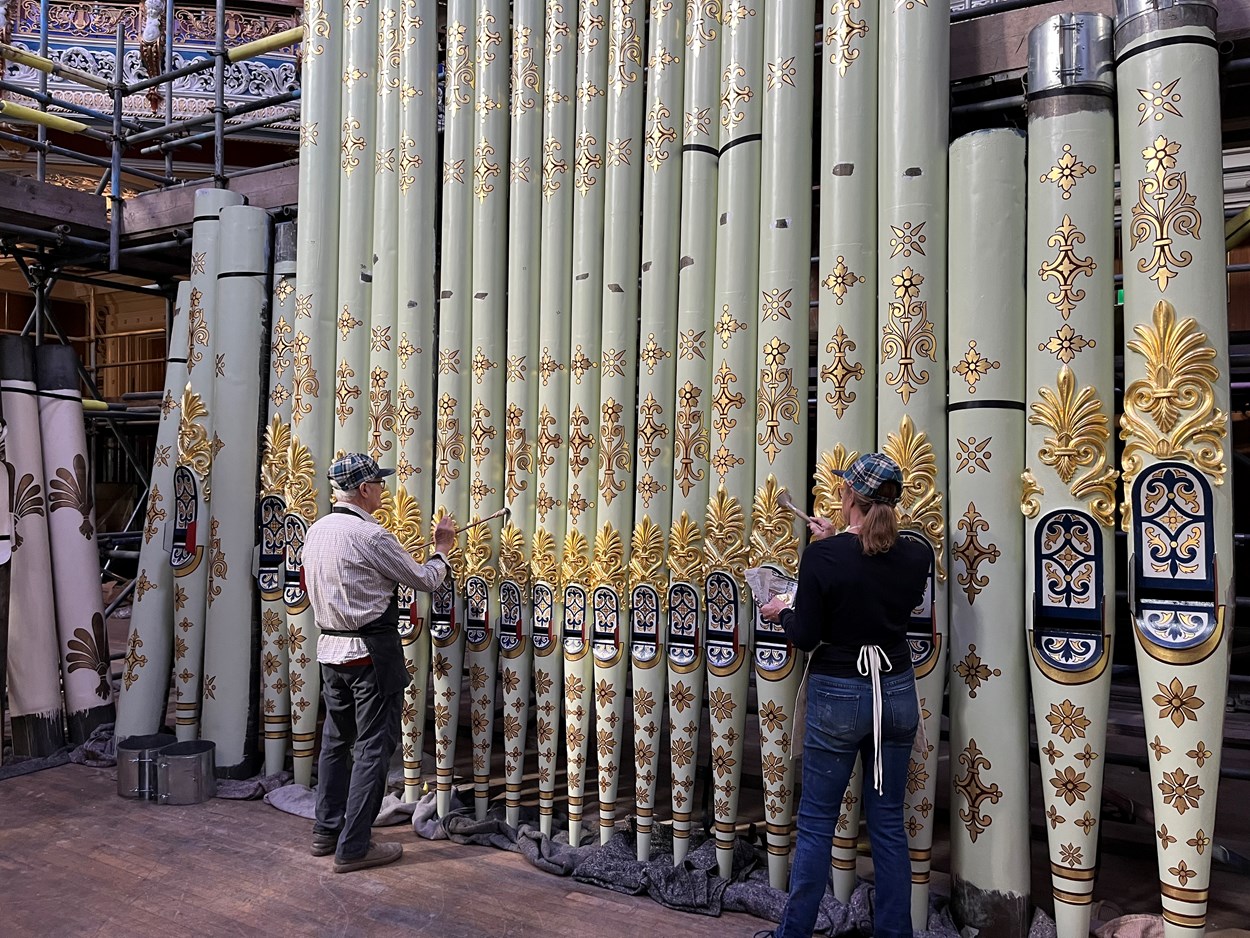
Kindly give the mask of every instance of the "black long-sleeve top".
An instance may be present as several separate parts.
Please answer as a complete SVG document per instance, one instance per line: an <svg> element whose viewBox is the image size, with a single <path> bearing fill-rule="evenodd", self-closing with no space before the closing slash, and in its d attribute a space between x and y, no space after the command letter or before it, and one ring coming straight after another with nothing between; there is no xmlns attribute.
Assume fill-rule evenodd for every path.
<svg viewBox="0 0 1250 938"><path fill-rule="evenodd" d="M889 658L892 673L900 673L911 666L906 634L911 612L921 603L932 562L932 554L913 541L900 538L889 551L865 557L856 534L844 533L814 542L803 553L794 608L783 610L780 619L789 640L805 652L819 647L810 664L812 672L838 677L857 676L856 663L861 646L878 645Z"/></svg>

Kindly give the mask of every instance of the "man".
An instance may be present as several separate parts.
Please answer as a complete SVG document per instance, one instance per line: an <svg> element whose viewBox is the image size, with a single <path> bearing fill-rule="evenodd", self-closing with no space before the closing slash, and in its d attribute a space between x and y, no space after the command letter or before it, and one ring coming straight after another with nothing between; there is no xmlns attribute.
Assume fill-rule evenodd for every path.
<svg viewBox="0 0 1250 938"><path fill-rule="evenodd" d="M383 479L395 470L380 468L370 456L352 452L333 462L327 473L335 500L331 513L315 522L307 531L302 558L307 591L321 636L317 645L326 714L320 759L317 807L312 849L314 857L335 853L334 872L344 873L393 862L402 856L402 844L370 842L370 831L383 799L390 762L400 737L403 694L410 681L398 633L397 584L431 593L449 573L448 556L454 543L454 524L446 515L433 531L436 551L427 563L417 564L397 540L371 514L382 506Z"/></svg>

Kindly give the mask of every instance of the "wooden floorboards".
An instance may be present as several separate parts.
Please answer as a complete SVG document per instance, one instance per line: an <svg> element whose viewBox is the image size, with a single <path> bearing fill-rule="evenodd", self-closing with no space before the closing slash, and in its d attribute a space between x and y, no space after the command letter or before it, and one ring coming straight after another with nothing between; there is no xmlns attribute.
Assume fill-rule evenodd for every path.
<svg viewBox="0 0 1250 938"><path fill-rule="evenodd" d="M407 825L376 831L377 839L404 843L404 858L389 867L343 875L331 873L332 858L313 858L308 852L311 823L257 802L213 800L202 805L171 807L117 798L114 771L68 765L0 783L0 935L17 936L315 935L320 936L393 935L474 938L478 936L611 936L680 934L686 936L750 935L769 924L749 916L729 913L718 919L670 911L647 898L624 896L539 872L517 855L491 849L418 840Z"/></svg>

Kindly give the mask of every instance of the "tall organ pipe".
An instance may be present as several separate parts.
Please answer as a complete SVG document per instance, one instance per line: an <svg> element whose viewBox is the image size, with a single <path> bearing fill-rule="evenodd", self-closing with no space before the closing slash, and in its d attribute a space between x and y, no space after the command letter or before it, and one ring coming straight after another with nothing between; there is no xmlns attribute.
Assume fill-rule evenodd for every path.
<svg viewBox="0 0 1250 938"><path fill-rule="evenodd" d="M800 492L806 489L808 428L807 393L809 326L812 158L812 116L815 60L807 53L815 11L813 0L779 0L771 5L764 25L765 93L764 97L759 232L759 287L755 369L757 392L754 453L756 487L752 509L751 566L767 565L791 580L797 579L799 540L795 515L781 504L781 490L788 484ZM803 672L803 656L786 638L779 624L765 622L756 613L752 623L764 793L765 829L771 885L785 890L794 806L792 752L795 704Z"/></svg>
<svg viewBox="0 0 1250 938"><path fill-rule="evenodd" d="M749 405L755 378L761 148L764 20L771 13L764 4L750 5L754 0L728 0L722 11L718 201L719 221L716 250L716 292L711 321L707 321L713 376L709 404L712 417L711 464L716 488L708 504L705 525L708 691L710 711L716 848L720 874L727 878L731 872L742 765L751 644L744 572L748 559L748 539L755 470L755 436Z"/></svg>
<svg viewBox="0 0 1250 938"><path fill-rule="evenodd" d="M647 65L649 72L642 151L641 319L638 364L638 428L635 452L634 526L628 567L630 652L634 719L635 814L637 821L637 858L649 861L656 786L662 765L661 716L667 689L664 618L668 581L664 539L671 522L676 349L681 191L683 156L679 141L683 84L684 7L666 0L652 0Z"/></svg>
<svg viewBox="0 0 1250 938"><path fill-rule="evenodd" d="M953 513L951 562L956 588L950 591L950 720L953 760L951 837L954 912L961 923L1004 938L1023 938L1030 924L1030 862L1016 846L1029 840L1029 760L1027 666L1020 587L1024 573L1023 520L1019 512L1019 478L1024 465L1025 203L1025 140L1015 129L972 133L955 141L950 150L949 363L949 495ZM1000 312L991 321L984 315L987 309Z"/></svg>
<svg viewBox="0 0 1250 938"><path fill-rule="evenodd" d="M49 533L53 593L56 598L56 617L69 740L73 744L83 744L97 726L115 720L108 647L101 593L92 478L87 461L87 443L83 419L77 354L70 345L41 345L35 352L36 379L46 495L46 514Z"/></svg>
<svg viewBox="0 0 1250 938"><path fill-rule="evenodd" d="M1114 81L1111 69L1111 20L1099 15L1060 15L1040 24L1030 33L1026 378L1029 406L1021 507L1025 520L1025 613L1033 703L1041 763L1057 930L1062 937L1088 933L1096 864L1114 631L1114 472L1110 430L1114 404Z"/></svg>
<svg viewBox="0 0 1250 938"><path fill-rule="evenodd" d="M540 331L536 376L538 387L536 431L533 442L536 479L534 533L531 544L533 679L540 829L550 836L553 812L556 769L564 694L562 626L561 552L567 521L565 506L568 481L568 454L565 417L569 412L569 384L572 218L575 170L571 162L574 147L576 64L576 7L568 0L548 0L545 13L541 235L543 246L540 259L539 304L546 327Z"/></svg>
<svg viewBox="0 0 1250 938"><path fill-rule="evenodd" d="M816 464L813 492L814 512L842 526L839 470L847 468L855 457L876 449L877 423L875 395L877 364L875 350L877 278L876 263L878 40L881 11L878 0L826 0L821 66L822 82L818 325L817 329ZM856 762L836 826L832 852L831 884L839 901L848 902L857 883L856 870L863 768Z"/></svg>
<svg viewBox="0 0 1250 938"><path fill-rule="evenodd" d="M715 297L719 143L720 60L721 25L719 0L702 0L690 6L685 31L685 81L681 127L682 149L675 378L676 392L673 435L672 520L668 542L670 573L667 601L666 642L674 862L680 865L688 850L698 756L699 728L706 674L706 625L704 600L704 541L700 522L706 512L710 488L709 431L711 384L709 325Z"/></svg>
<svg viewBox="0 0 1250 938"><path fill-rule="evenodd" d="M879 46L877 259L878 281L878 445L902 467L905 483L899 513L901 525L933 552L935 572L923 607L914 612L909 638L929 747L912 760L904 802L912 867L912 926L923 929L927 921L931 850L935 820L937 752L946 669L947 581L945 360L946 292L946 226L949 60L949 13L945 8L907 2L882 13Z"/></svg>
<svg viewBox="0 0 1250 938"><path fill-rule="evenodd" d="M164 393L156 437L131 613L117 704L116 738L121 742L132 736L156 734L163 725L168 696L174 639L174 579L165 543L166 533L174 522L173 477L182 390L186 385L187 325L191 286L187 280L179 284L169 328Z"/></svg>
<svg viewBox="0 0 1250 938"><path fill-rule="evenodd" d="M512 512L499 537L500 608L497 630L502 667L501 680L504 702L505 798L508 823L515 827L519 823L533 661L531 643L533 612L530 590L530 546L534 532L535 489L534 442L532 431L538 412L539 379L539 330L532 327L541 315L540 293L543 120L544 11L541 0L521 0L513 6L512 43L510 187L508 254L508 282L504 501Z"/></svg>
<svg viewBox="0 0 1250 938"><path fill-rule="evenodd" d="M633 526L635 471L632 448L636 423L638 290L640 230L637 220L641 207L642 133L645 98L642 44L645 31L645 0L611 0L609 7L609 63L607 105L602 306L602 346L599 401L596 410L599 437L597 530L593 550L591 639L595 678L600 834L603 844L613 836L620 768L624 759L622 747L629 663L629 617L627 567Z"/></svg>
<svg viewBox="0 0 1250 938"><path fill-rule="evenodd" d="M285 554L283 569L283 601L286 608L292 726L294 782L311 785L321 676L316 661L317 630L302 579L302 550L306 528L329 509L329 487L325 476L333 446L340 180L348 155L341 150L341 56L343 41L343 6L323 0L310 0L305 9L306 35L302 75L296 312L292 325L291 434L286 485Z"/></svg>
<svg viewBox="0 0 1250 938"><path fill-rule="evenodd" d="M1121 458L1129 537L1129 587L1151 775L1164 929L1168 938L1203 934L1208 898L1224 714L1234 611L1232 500L1226 257L1219 230L1223 201L1219 77L1213 0L1187 0L1167 5L1135 0L1118 0L1115 40L1119 105L1119 143L1124 271L1124 408L1120 424ZM1216 231L1200 239L1203 217Z"/></svg>

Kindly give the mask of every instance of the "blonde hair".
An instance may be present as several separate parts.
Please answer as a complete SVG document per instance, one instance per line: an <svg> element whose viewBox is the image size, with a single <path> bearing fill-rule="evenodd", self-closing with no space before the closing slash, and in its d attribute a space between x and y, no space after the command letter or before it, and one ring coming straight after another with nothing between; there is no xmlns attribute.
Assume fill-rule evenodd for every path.
<svg viewBox="0 0 1250 938"><path fill-rule="evenodd" d="M864 556L870 556L886 552L892 548L898 539L898 525L896 512L892 504L866 498L847 486L848 490L854 505L864 516L858 535ZM893 498L897 487L891 482L882 484L881 489L889 488L891 492L880 492L883 496Z"/></svg>

